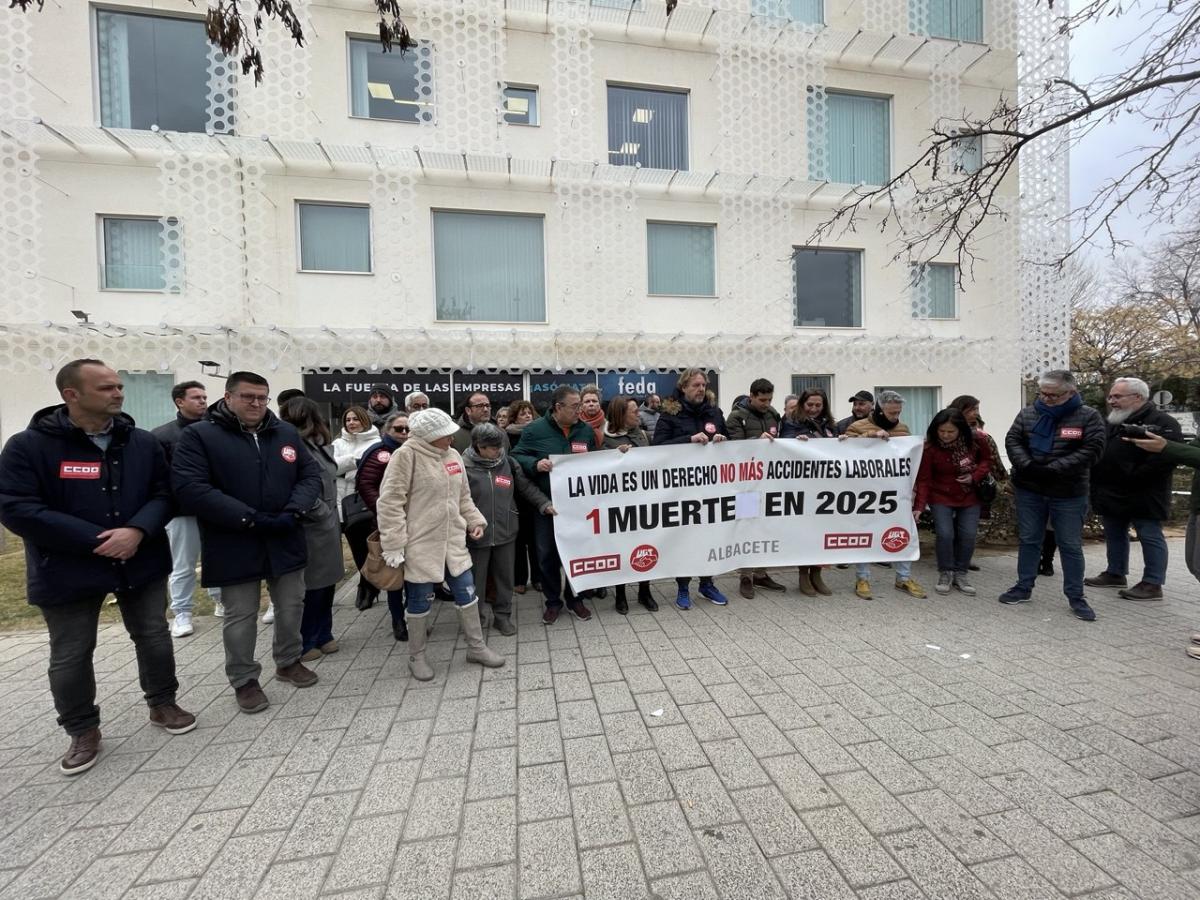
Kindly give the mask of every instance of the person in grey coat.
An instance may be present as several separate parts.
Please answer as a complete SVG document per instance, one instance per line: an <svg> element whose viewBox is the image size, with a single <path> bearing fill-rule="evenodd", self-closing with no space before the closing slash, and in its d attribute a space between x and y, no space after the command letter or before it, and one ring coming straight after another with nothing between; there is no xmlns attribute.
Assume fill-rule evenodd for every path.
<svg viewBox="0 0 1200 900"><path fill-rule="evenodd" d="M472 558L473 576L476 585L486 585L490 574L496 587L493 607L495 628L503 635L513 635L517 631L512 622L512 605L516 540L519 528L519 515L516 500L518 494L542 515L556 515L550 499L527 477L521 467L512 463L505 451L505 434L490 422L474 426L471 433L471 446L462 455L473 502L487 521L483 535L477 539L468 538L467 545ZM485 612L481 604L480 617L483 622Z"/></svg>
<svg viewBox="0 0 1200 900"><path fill-rule="evenodd" d="M338 651L339 647L332 633L332 607L337 583L346 575L341 543L341 534L337 511L337 489L338 467L331 450L332 436L315 402L305 397L293 397L281 407L281 418L297 428L309 453L316 462L321 473L321 494L316 504L301 517L307 547L308 559L304 572L305 589L303 613L301 624L302 661L308 662Z"/></svg>

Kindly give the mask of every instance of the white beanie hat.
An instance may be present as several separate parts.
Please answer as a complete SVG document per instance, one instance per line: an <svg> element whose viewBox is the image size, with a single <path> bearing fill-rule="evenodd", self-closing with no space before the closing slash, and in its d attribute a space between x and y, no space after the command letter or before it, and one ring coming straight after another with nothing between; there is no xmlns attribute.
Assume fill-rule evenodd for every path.
<svg viewBox="0 0 1200 900"><path fill-rule="evenodd" d="M459 429L459 425L446 413L439 409L433 407L411 413L409 420L410 437L419 438L427 442L431 442L440 438L454 435Z"/></svg>

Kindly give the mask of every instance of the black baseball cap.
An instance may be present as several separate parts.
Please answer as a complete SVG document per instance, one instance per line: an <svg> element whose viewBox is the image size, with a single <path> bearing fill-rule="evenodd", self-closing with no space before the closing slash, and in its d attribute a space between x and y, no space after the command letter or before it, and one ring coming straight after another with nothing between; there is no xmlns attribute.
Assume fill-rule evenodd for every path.
<svg viewBox="0 0 1200 900"><path fill-rule="evenodd" d="M865 401L873 403L875 399L873 394L866 390L860 390L850 398L848 402Z"/></svg>

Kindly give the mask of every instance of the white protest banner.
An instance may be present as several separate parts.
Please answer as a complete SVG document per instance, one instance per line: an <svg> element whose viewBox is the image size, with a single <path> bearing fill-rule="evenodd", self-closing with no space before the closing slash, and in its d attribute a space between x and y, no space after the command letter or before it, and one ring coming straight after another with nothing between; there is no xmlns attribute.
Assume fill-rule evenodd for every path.
<svg viewBox="0 0 1200 900"><path fill-rule="evenodd" d="M552 457L551 486L556 510L555 537L565 571L575 590L663 577L717 575L745 567L826 564L918 559L919 550L912 510L913 488L922 453L922 437L890 439L757 440L699 445L673 445Z"/></svg>

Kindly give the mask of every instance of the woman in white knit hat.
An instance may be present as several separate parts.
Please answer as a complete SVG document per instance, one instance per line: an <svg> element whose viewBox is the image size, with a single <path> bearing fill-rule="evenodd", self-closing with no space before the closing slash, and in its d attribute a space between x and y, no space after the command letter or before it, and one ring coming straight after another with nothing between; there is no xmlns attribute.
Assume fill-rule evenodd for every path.
<svg viewBox="0 0 1200 900"><path fill-rule="evenodd" d="M429 681L435 676L425 657L427 630L424 620L431 608L435 586L445 581L451 590L468 647L467 660L491 667L503 666L506 659L484 643L471 570L472 561L466 545L467 535L476 540L483 535L487 522L473 503L461 456L450 446L459 426L442 410L432 408L413 413L409 418L410 439L393 453L382 481L377 506L377 519L384 559L390 566L404 565L407 617L410 628L410 669L416 680Z"/></svg>

